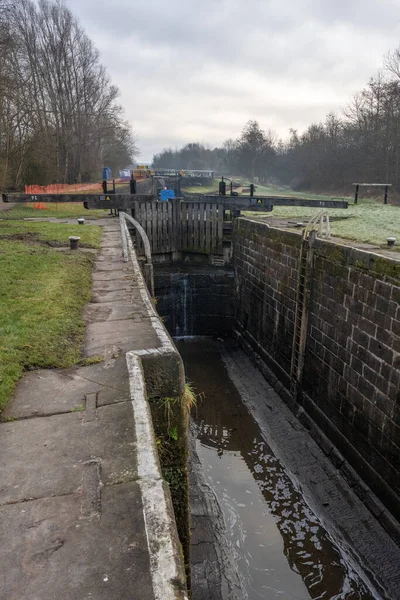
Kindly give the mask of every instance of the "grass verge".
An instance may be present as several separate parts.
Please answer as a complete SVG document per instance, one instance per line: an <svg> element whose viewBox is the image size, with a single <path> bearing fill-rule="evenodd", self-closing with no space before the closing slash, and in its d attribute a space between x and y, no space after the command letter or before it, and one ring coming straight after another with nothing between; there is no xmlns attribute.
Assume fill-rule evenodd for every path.
<svg viewBox="0 0 400 600"><path fill-rule="evenodd" d="M91 248L99 248L102 233L100 228L92 225L86 226L41 222L29 222L17 220L9 220L5 221L0 221L0 240L21 240L31 244L45 242L47 245L56 247L69 246L69 236L80 236L80 246Z"/></svg>
<svg viewBox="0 0 400 600"><path fill-rule="evenodd" d="M213 194L218 193L219 185L219 179L214 178L213 182L208 185L194 186L187 186L182 188L183 192L195 194Z"/></svg>
<svg viewBox="0 0 400 600"><path fill-rule="evenodd" d="M366 200L356 205L352 204L346 209L328 209L329 218L336 218L331 223L331 236L355 241L361 243L368 243L380 246L386 247L386 238L395 237L399 246L394 246L394 250L400 251L400 207L392 205L384 205L382 201ZM297 207L274 207L272 213L261 213L245 212L244 215L252 218L260 216L267 222L276 218L285 219L295 222L307 223L309 219L322 209L317 209Z"/></svg>
<svg viewBox="0 0 400 600"><path fill-rule="evenodd" d="M37 209L33 208L33 204L26 205L24 204L18 204L11 209L2 211L0 215L0 219L13 219L36 218L76 218L81 217L94 219L103 218L108 216L108 210L92 209L85 209L81 203L72 203L42 203L47 209Z"/></svg>
<svg viewBox="0 0 400 600"><path fill-rule="evenodd" d="M79 361L84 329L82 314L83 306L91 298L91 271L94 253L71 251L59 251L49 246L48 242L59 245L61 240L68 245L68 236L75 233L69 225L42 223L10 223L2 221L0 227L0 411L4 408L23 372L37 368L67 368ZM100 228L92 226L85 228L79 227L79 233L87 246L98 247L101 236Z"/></svg>

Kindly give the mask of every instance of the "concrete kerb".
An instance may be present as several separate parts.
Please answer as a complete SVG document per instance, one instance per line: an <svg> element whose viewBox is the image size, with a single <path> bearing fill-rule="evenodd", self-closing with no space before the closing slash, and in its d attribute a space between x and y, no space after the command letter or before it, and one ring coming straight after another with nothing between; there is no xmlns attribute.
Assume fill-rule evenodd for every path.
<svg viewBox="0 0 400 600"><path fill-rule="evenodd" d="M137 444L137 457L138 483L141 492L148 547L150 559L152 584L155 600L187 600L184 569L169 490L162 478L149 405L147 399L148 391L153 396L169 396L183 393L185 381L182 360L173 343L158 317L144 282L125 220L120 219L122 240L126 242L127 254L130 258L142 300L160 343L159 347L149 349L127 352L126 357Z"/></svg>
<svg viewBox="0 0 400 600"><path fill-rule="evenodd" d="M179 544L173 512L171 499L162 478L155 441L150 410L146 397L146 389L141 359L135 352L128 352L126 356L137 443L137 456L138 484L141 492L146 533L150 560L152 584L155 600L187 600L187 595L185 591L185 579Z"/></svg>

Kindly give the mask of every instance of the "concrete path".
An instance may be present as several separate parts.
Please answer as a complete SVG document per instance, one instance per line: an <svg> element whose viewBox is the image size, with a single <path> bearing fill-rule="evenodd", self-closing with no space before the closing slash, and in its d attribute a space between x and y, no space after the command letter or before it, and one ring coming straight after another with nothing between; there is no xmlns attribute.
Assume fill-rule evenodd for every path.
<svg viewBox="0 0 400 600"><path fill-rule="evenodd" d="M18 386L5 415L9 422L0 423L0 597L4 600L149 600L161 598L185 598L178 544L169 496L158 470L149 483L140 466L140 454L152 452L155 447L151 430L144 449L143 438L139 439L131 377L127 367L126 352L159 347L160 343L154 323L154 316L143 301L143 283L131 263L122 261L120 228L118 219L103 220L104 240L94 269L92 302L85 308L86 332L83 356L101 355L104 359L99 363L64 371L44 370L27 373ZM152 551L151 539L167 530L166 542L176 551L176 561ZM167 508L155 532L151 512L164 502ZM150 505L153 499L142 490L156 487L161 496L155 507Z"/></svg>
<svg viewBox="0 0 400 600"><path fill-rule="evenodd" d="M0 197L0 211L3 211L8 210L12 208L17 204L15 203L4 203L1 198L1 195Z"/></svg>

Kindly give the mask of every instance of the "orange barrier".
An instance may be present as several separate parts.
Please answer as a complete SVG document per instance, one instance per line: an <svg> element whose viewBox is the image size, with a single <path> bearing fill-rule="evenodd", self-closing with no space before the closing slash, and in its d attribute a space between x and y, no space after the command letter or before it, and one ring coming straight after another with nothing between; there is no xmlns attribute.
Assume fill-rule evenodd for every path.
<svg viewBox="0 0 400 600"><path fill-rule="evenodd" d="M88 191L95 191L102 192L102 183L88 183L82 184L51 184L46 186L42 186L34 184L25 186L25 194L51 194L72 193ZM115 183L119 183L124 182L120 179L115 179ZM112 187L112 180L107 183Z"/></svg>

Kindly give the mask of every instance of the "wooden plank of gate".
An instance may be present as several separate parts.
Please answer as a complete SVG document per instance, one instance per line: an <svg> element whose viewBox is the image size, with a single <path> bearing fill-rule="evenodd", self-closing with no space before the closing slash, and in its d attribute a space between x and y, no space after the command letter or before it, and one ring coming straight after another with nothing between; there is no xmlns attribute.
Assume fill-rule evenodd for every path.
<svg viewBox="0 0 400 600"><path fill-rule="evenodd" d="M158 227L158 232L159 240L160 252L164 252L165 250L165 223L164 206L165 202L163 201L161 202L157 202L158 215L158 219L157 223Z"/></svg>
<svg viewBox="0 0 400 600"><path fill-rule="evenodd" d="M189 204L185 204L184 220L183 224L184 240L184 249L187 250L189 245Z"/></svg>
<svg viewBox="0 0 400 600"><path fill-rule="evenodd" d="M184 203L180 200L177 199L173 201L173 209L175 212L175 227L176 225L175 234L175 250L177 251L181 249L183 244L182 223L183 216L185 213Z"/></svg>
<svg viewBox="0 0 400 600"><path fill-rule="evenodd" d="M188 251L189 245L190 235L189 214L189 204L185 204L185 216L184 231L186 228L185 235L185 242L184 249Z"/></svg>
<svg viewBox="0 0 400 600"><path fill-rule="evenodd" d="M199 252L203 253L204 251L204 236L203 221L204 211L203 204L199 202L198 209L199 207L198 221L199 235L198 242L198 246Z"/></svg>
<svg viewBox="0 0 400 600"><path fill-rule="evenodd" d="M205 215L206 213L205 222L205 229L206 233L205 240L205 249L208 254L211 250L211 237L210 232L211 234L210 226L211 228L210 215L210 204L206 202L205 207L206 208Z"/></svg>
<svg viewBox="0 0 400 600"><path fill-rule="evenodd" d="M163 252L168 252L168 214L167 210L168 202L162 202L162 224L161 228L162 234L162 248Z"/></svg>
<svg viewBox="0 0 400 600"><path fill-rule="evenodd" d="M168 235L168 251L171 252L174 250L174 226L172 208L172 202L168 200L167 207L167 213Z"/></svg>
<svg viewBox="0 0 400 600"><path fill-rule="evenodd" d="M202 203L199 203L198 206L198 251L200 252L204 252L203 245L204 247L204 230L203 226L204 216L204 208Z"/></svg>
<svg viewBox="0 0 400 600"><path fill-rule="evenodd" d="M210 218L210 205L208 204L203 204L203 212L204 226L203 224L204 239L203 243L204 247L204 251L207 255L208 253L208 248L210 244L210 235L208 227L208 222Z"/></svg>
<svg viewBox="0 0 400 600"><path fill-rule="evenodd" d="M175 238L176 240L176 223L174 207L174 200L169 200L168 203L168 219L170 224L169 227L170 244L171 252L175 251L176 249Z"/></svg>
<svg viewBox="0 0 400 600"><path fill-rule="evenodd" d="M159 242L160 252L164 252L165 250L164 245L165 247L165 236L164 227L165 229L164 220L165 220L164 213L164 206L165 202L163 201L161 202L157 202L158 216L158 222L157 220L158 230Z"/></svg>
<svg viewBox="0 0 400 600"><path fill-rule="evenodd" d="M195 252L197 249L197 212L198 212L196 203L193 203L193 220L192 241L192 247Z"/></svg>
<svg viewBox="0 0 400 600"><path fill-rule="evenodd" d="M165 253L164 252L168 251L167 244L168 246L167 239L167 216L166 214L167 202L158 202L159 218L158 224L159 232L160 240L159 238L161 252Z"/></svg>
<svg viewBox="0 0 400 600"><path fill-rule="evenodd" d="M217 238L218 240L217 245L218 249L218 253L222 254L223 252L223 226L224 208L222 205L218 205L218 229Z"/></svg>
<svg viewBox="0 0 400 600"><path fill-rule="evenodd" d="M189 204L188 205L188 243L187 250L193 250L193 204L191 203Z"/></svg>
<svg viewBox="0 0 400 600"><path fill-rule="evenodd" d="M179 210L179 220L180 218L179 235L180 237L178 241L182 250L184 250L186 241L187 231L186 221L187 207L185 203L186 202L181 202L178 208Z"/></svg>
<svg viewBox="0 0 400 600"><path fill-rule="evenodd" d="M196 252L198 247L197 247L198 227L198 204L193 205L193 248Z"/></svg>
<svg viewBox="0 0 400 600"><path fill-rule="evenodd" d="M150 243L152 252L153 252L153 242L152 229L151 212L150 203L145 203L146 226L146 231L149 238Z"/></svg>
<svg viewBox="0 0 400 600"><path fill-rule="evenodd" d="M136 199L133 204L133 218L136 218L134 219L139 220L139 203Z"/></svg>
<svg viewBox="0 0 400 600"><path fill-rule="evenodd" d="M193 242L193 246L195 251L198 252L199 246L198 242L199 232L199 204L195 203L193 207L193 223L194 231Z"/></svg>
<svg viewBox="0 0 400 600"><path fill-rule="evenodd" d="M158 248L160 252L164 252L164 202L155 202L154 205L157 205L157 226L158 244Z"/></svg>
<svg viewBox="0 0 400 600"><path fill-rule="evenodd" d="M198 208L198 248L199 252L204 252L204 229L203 225L204 219L204 208L202 203L199 203Z"/></svg>
<svg viewBox="0 0 400 600"><path fill-rule="evenodd" d="M213 251L212 252L216 250L216 243L217 221L217 205L212 203L211 208L211 246L210 251Z"/></svg>
<svg viewBox="0 0 400 600"><path fill-rule="evenodd" d="M152 220L153 237L154 241L153 248L153 252L157 252L160 249L159 244L159 238L158 215L158 209L157 202L151 202Z"/></svg>

